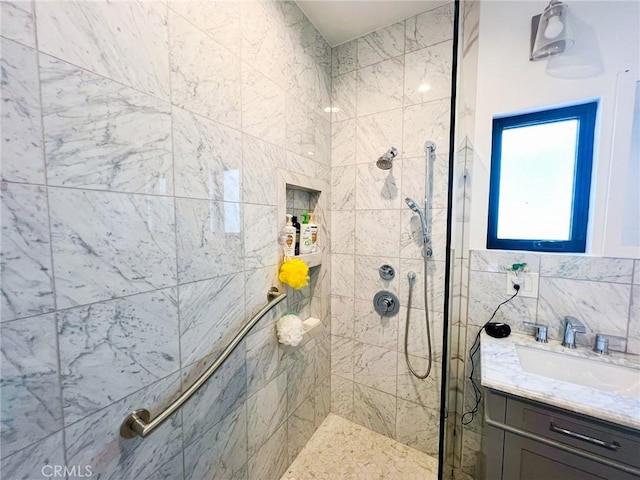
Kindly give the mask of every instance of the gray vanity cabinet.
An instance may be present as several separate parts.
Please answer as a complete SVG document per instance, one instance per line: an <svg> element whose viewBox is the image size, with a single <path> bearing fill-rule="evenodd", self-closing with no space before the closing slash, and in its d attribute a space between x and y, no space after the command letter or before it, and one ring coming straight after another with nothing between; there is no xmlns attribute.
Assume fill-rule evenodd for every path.
<svg viewBox="0 0 640 480"><path fill-rule="evenodd" d="M635 431L563 410L498 392L485 389L485 423L483 431L483 449L486 480L640 480L640 456L640 433Z"/></svg>

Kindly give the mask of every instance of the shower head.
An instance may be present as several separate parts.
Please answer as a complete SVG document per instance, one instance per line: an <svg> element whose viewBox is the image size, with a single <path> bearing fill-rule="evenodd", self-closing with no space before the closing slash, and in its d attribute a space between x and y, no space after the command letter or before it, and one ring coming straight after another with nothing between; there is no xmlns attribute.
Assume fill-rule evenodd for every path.
<svg viewBox="0 0 640 480"><path fill-rule="evenodd" d="M376 165L379 168L383 170L387 170L391 169L392 165L392 161L397 155L397 149L394 147L392 147L386 152L377 160Z"/></svg>
<svg viewBox="0 0 640 480"><path fill-rule="evenodd" d="M421 215L422 213L417 204L410 198L408 197L404 199L406 203L412 211Z"/></svg>

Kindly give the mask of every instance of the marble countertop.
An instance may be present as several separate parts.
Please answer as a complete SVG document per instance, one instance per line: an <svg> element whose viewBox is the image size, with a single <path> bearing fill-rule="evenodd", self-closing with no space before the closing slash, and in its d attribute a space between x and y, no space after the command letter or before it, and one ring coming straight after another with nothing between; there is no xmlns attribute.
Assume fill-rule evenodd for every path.
<svg viewBox="0 0 640 480"><path fill-rule="evenodd" d="M575 350L569 350L561 346L560 342L551 340L546 344L537 343L532 335L513 334L503 340L490 337L483 331L481 339L481 382L482 386L565 409L635 429L640 430L640 400L611 393L526 372L521 367L516 345L526 346L635 368L640 368L640 356L614 353L604 356L596 354L586 347L579 347Z"/></svg>

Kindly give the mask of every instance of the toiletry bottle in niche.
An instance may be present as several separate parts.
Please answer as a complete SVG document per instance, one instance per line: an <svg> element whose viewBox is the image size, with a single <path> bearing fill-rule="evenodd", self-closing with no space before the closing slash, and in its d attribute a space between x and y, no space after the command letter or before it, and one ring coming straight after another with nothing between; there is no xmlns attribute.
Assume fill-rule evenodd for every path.
<svg viewBox="0 0 640 480"><path fill-rule="evenodd" d="M286 225L284 229L285 236L285 240L284 251L285 257L289 258L295 256L296 234L296 229L292 223L292 214L286 214Z"/></svg>
<svg viewBox="0 0 640 480"><path fill-rule="evenodd" d="M307 254L312 253L313 245L312 234L311 227L308 220L308 214L302 213L303 221L301 225L300 244L300 254Z"/></svg>
<svg viewBox="0 0 640 480"><path fill-rule="evenodd" d="M299 255L300 253L300 239L301 227L299 222L298 224L297 217L293 215L292 220L292 225L295 227L296 231L295 253L295 255Z"/></svg>
<svg viewBox="0 0 640 480"><path fill-rule="evenodd" d="M311 213L309 213L309 223L311 231L312 241L312 252L314 253L318 251L317 241L318 237L318 226L315 220L315 214Z"/></svg>

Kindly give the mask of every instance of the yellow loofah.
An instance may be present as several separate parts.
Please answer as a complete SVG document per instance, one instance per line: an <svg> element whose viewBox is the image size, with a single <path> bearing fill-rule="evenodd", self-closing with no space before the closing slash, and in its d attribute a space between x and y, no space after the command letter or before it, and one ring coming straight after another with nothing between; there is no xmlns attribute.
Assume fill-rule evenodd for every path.
<svg viewBox="0 0 640 480"><path fill-rule="evenodd" d="M279 276L279 280L295 289L300 289L303 287L308 285L308 272L309 268L305 262L296 258L285 260L280 269Z"/></svg>

